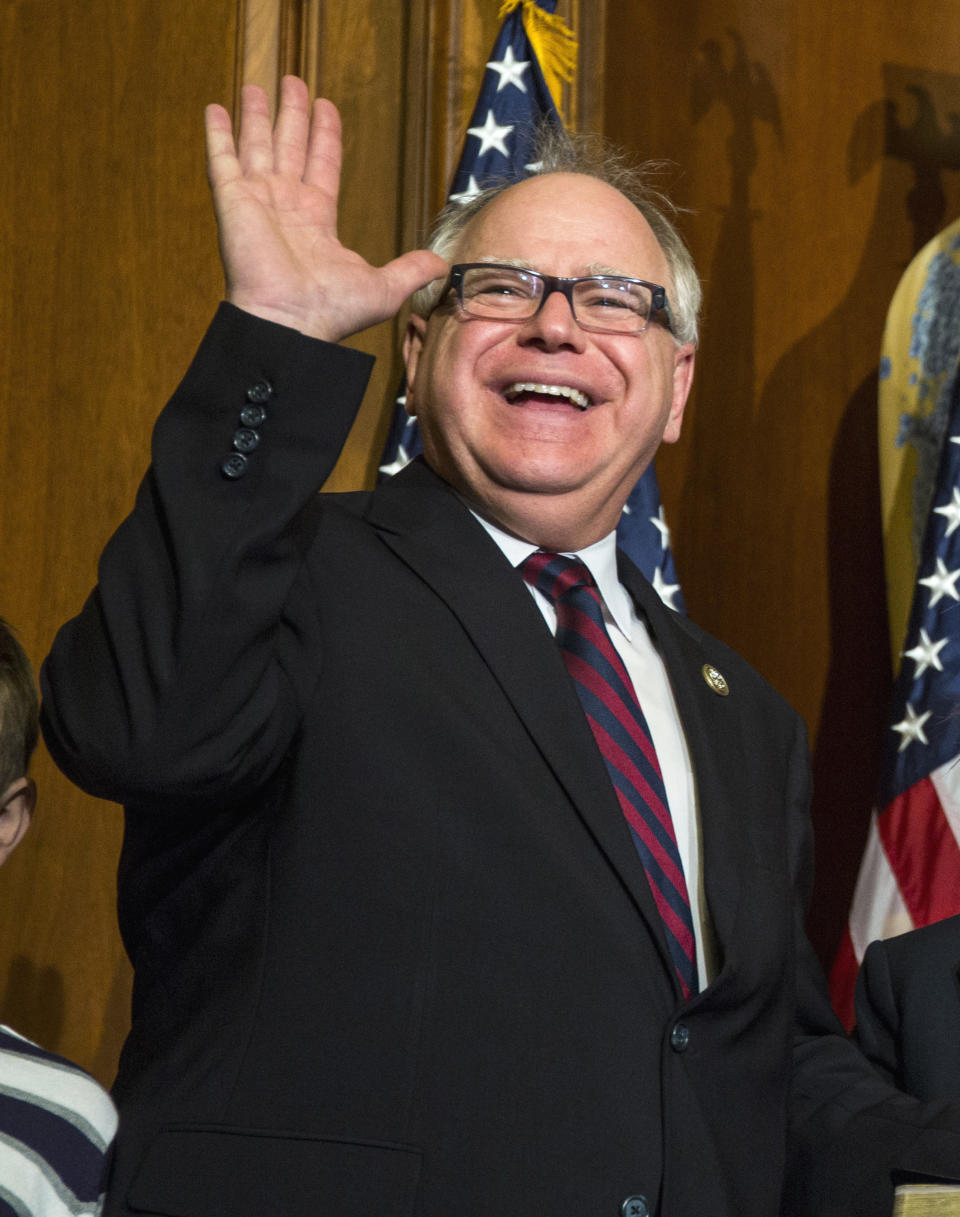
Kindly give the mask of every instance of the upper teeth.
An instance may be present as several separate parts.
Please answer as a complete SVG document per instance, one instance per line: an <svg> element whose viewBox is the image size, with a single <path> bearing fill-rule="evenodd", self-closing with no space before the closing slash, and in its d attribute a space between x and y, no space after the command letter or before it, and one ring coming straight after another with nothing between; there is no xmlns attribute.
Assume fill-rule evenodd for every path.
<svg viewBox="0 0 960 1217"><path fill-rule="evenodd" d="M512 398L522 393L537 393L567 398L581 410L586 410L591 404L590 398L584 393L570 386L530 382L517 382L512 384L504 391L507 398Z"/></svg>

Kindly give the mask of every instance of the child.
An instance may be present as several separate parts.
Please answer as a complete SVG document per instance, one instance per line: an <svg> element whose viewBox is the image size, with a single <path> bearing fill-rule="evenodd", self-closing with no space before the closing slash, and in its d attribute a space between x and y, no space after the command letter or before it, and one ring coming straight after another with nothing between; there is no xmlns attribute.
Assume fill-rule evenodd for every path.
<svg viewBox="0 0 960 1217"><path fill-rule="evenodd" d="M65 1059L46 1052L0 1023L0 1211L42 1217L94 1217L101 1212L109 1149L116 1130L117 1116L110 1098L91 1077ZM38 698L30 662L7 624L0 618L0 866L6 860L28 828L36 797L35 784L27 775L30 758L37 741Z"/></svg>

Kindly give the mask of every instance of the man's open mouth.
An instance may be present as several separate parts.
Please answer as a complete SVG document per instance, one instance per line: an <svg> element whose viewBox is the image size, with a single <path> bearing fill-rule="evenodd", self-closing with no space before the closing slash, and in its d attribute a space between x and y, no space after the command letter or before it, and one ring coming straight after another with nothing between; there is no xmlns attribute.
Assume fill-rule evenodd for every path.
<svg viewBox="0 0 960 1217"><path fill-rule="evenodd" d="M507 401L513 402L526 397L549 397L565 399L582 411L586 411L592 403L590 397L583 392L570 386L535 382L516 382L507 386L503 392Z"/></svg>

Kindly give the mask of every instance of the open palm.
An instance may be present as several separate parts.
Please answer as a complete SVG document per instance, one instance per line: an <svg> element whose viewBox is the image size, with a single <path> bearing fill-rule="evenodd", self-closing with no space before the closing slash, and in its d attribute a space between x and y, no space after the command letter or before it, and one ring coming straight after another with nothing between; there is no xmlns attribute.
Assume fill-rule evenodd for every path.
<svg viewBox="0 0 960 1217"><path fill-rule="evenodd" d="M208 106L206 116L208 164L229 301L263 318L293 327L311 336L336 341L394 315L415 289L447 272L444 261L428 251L411 251L377 269L340 243L337 236L337 211L342 149L340 118L335 105L322 98L310 103L305 83L290 75L283 80L276 124L271 128L268 101L262 89L246 85L242 92L239 138L235 141L229 114L219 105Z"/></svg>

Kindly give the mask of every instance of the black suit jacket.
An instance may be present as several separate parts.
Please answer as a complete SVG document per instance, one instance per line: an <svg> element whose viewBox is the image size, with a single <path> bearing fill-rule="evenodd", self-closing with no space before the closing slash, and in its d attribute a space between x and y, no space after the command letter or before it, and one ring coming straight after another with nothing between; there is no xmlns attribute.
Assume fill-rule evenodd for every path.
<svg viewBox="0 0 960 1217"><path fill-rule="evenodd" d="M900 1088L923 1099L960 1099L960 915L868 946L857 979L855 1006L857 1024L855 1033L866 1055L883 1075Z"/></svg>
<svg viewBox="0 0 960 1217"><path fill-rule="evenodd" d="M621 574L666 661L691 753L701 814L706 897L720 952L720 973L704 992L682 1002L653 902L603 765L555 645L522 580L448 487L419 461L371 494L316 496L353 420L366 377L367 359L224 308L155 431L153 461L134 510L104 552L98 587L79 617L62 630L43 672L45 733L55 758L85 788L127 805L118 897L122 932L135 968L134 1020L115 1089L122 1116L108 1214L153 1212L178 1217L395 1214L399 1217L616 1217L622 1211L677 1217L764 1217L788 1213L881 1212L891 1199L888 1162L960 1171L960 1118L894 1099L839 1031L801 926L810 862L807 749L801 722L742 659L664 606L629 562ZM242 477L219 472L250 385L268 379L273 391ZM705 663L724 673L730 696L720 696L703 677Z"/></svg>

